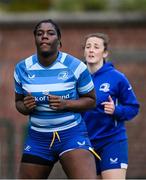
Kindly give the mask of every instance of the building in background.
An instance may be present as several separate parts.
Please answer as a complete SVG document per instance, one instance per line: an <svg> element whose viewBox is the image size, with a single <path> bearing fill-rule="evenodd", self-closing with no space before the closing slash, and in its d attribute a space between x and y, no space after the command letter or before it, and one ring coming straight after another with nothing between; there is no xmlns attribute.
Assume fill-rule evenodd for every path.
<svg viewBox="0 0 146 180"><path fill-rule="evenodd" d="M17 168L18 170L18 163L20 159L23 141L25 137L25 131L27 118L18 113L15 108L14 101L13 71L16 63L22 58L27 57L35 51L35 46L33 43L33 37L32 33L34 25L37 21L48 18L51 18L59 23L62 30L62 43L63 45L62 50L72 54L83 60L83 53L81 44L85 35L91 32L105 32L110 36L111 42L111 47L112 47L110 56L117 68L125 73L132 84L141 106L139 115L131 123L127 124L129 140L129 166L127 178L146 178L145 168L146 166L146 158L145 154L146 144L146 117L145 112L146 102L145 98L146 86L145 80L146 76L146 15L143 11L139 12L135 11L133 6L133 12L125 10L124 14L120 9L118 13L114 9L119 9L121 0L118 1L112 0L102 8L106 0L102 1L99 7L98 11L89 6L90 10L82 8L82 12L78 10L66 12L61 11L54 11L52 5L52 1L43 1L46 3L44 12L35 11L31 12L26 10L22 13L15 13L11 11L11 13L7 14L5 9L8 4L13 2L15 4L17 0L1 0L0 3L1 7L0 20L0 95L0 178L16 178ZM51 174L51 178L66 178L59 164L58 163ZM54 0L54 6L54 7L58 8L59 4L55 4L58 0ZM73 3L77 3L76 1L68 0L73 7ZM122 0L126 3L130 2L130 0ZM83 0L87 5L89 1ZM107 11L108 8L115 11ZM97 2L93 0L92 5ZM62 4L65 0L60 0ZM142 4L145 1L141 0ZM65 4L68 5L67 0ZM145 6L143 5L142 11ZM105 11L99 11L100 9ZM42 2L41 0L37 2Z"/></svg>

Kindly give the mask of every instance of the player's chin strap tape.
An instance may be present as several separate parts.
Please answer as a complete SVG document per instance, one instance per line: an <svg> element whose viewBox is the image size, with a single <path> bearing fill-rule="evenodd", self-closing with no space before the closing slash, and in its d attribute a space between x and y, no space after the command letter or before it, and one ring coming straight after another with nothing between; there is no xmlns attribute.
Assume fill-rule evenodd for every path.
<svg viewBox="0 0 146 180"><path fill-rule="evenodd" d="M100 156L95 152L93 148L89 147L89 151L90 151L100 160L101 160Z"/></svg>
<svg viewBox="0 0 146 180"><path fill-rule="evenodd" d="M54 131L56 132L53 132L53 137L51 142L50 147L51 148L54 142L56 137L58 138L59 142L61 142L58 132Z"/></svg>

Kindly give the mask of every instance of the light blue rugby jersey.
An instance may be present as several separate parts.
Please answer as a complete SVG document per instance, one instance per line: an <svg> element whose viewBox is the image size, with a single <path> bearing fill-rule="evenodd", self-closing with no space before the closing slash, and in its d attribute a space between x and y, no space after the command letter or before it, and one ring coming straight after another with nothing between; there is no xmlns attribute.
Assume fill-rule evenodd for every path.
<svg viewBox="0 0 146 180"><path fill-rule="evenodd" d="M52 110L49 106L48 94L56 95L60 96L64 99L77 99L79 96L79 94L85 94L92 90L94 86L90 75L85 64L81 61L74 57L68 54L61 52L60 51L56 60L53 64L48 67L42 66L39 62L36 54L31 56L26 59L21 61L16 65L14 73L15 85L15 89L16 93L25 95L29 92L34 96L37 106L33 112L29 117L30 124L31 128L37 131L42 132L50 132L64 130L72 127L77 125L81 121L81 117L80 113L76 113L69 111L70 112Z"/></svg>

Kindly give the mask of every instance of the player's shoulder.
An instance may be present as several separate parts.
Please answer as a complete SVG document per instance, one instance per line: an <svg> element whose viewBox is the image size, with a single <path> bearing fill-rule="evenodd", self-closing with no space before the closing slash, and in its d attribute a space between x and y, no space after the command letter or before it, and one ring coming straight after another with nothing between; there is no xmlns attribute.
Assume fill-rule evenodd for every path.
<svg viewBox="0 0 146 180"><path fill-rule="evenodd" d="M112 74L118 77L116 78L122 78L122 79L126 77L126 75L122 72L116 68L113 68L111 72L114 73Z"/></svg>
<svg viewBox="0 0 146 180"><path fill-rule="evenodd" d="M113 69L112 75L111 79L113 76L115 80L115 77L117 81L123 83L121 84L125 83L124 84L130 81L128 79L127 77L124 73L119 70L115 68L116 69Z"/></svg>
<svg viewBox="0 0 146 180"><path fill-rule="evenodd" d="M21 59L16 65L16 68L26 68L27 65L28 67L28 65L33 63L33 60L35 55L31 55L31 56Z"/></svg>
<svg viewBox="0 0 146 180"><path fill-rule="evenodd" d="M73 68L71 67L76 67L81 66L86 67L86 66L83 62L83 61L76 57L70 54L62 52L62 56L65 54L66 57L64 59L63 64L67 66Z"/></svg>

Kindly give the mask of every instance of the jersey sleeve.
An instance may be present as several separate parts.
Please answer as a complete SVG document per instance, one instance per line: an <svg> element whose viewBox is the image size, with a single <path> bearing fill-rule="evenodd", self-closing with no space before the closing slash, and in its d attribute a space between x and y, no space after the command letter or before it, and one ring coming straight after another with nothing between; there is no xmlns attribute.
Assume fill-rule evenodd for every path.
<svg viewBox="0 0 146 180"><path fill-rule="evenodd" d="M115 108L115 110L114 114L116 118L117 119L121 121L131 120L133 118L138 114L139 110L139 103L133 90L131 85L126 77L123 74L123 79L120 81L119 86L119 96L117 104Z"/></svg>
<svg viewBox="0 0 146 180"><path fill-rule="evenodd" d="M22 87L20 74L19 70L19 66L17 64L14 71L14 82L15 88L15 92L19 94L23 94L23 90Z"/></svg>
<svg viewBox="0 0 146 180"><path fill-rule="evenodd" d="M78 73L78 80L77 87L79 94L85 94L89 92L94 89L94 85L90 74L88 70L86 65L82 62L81 62L77 69Z"/></svg>

